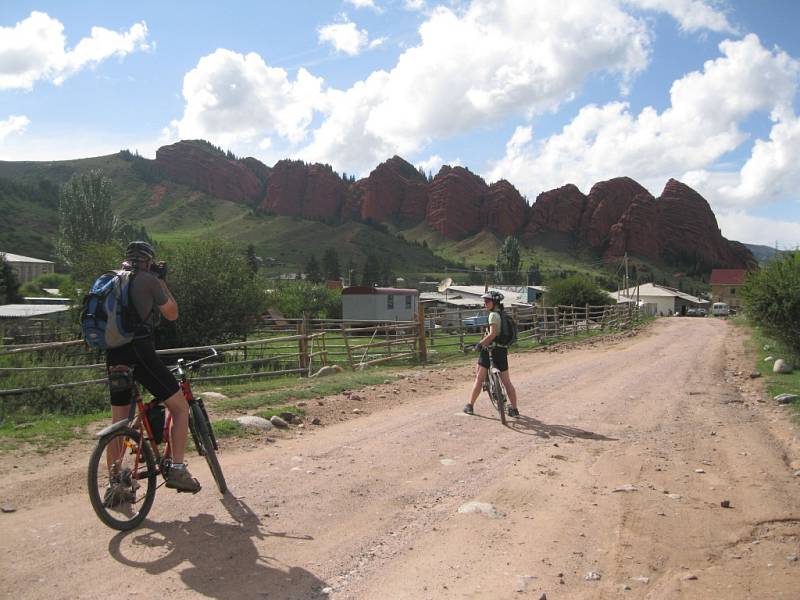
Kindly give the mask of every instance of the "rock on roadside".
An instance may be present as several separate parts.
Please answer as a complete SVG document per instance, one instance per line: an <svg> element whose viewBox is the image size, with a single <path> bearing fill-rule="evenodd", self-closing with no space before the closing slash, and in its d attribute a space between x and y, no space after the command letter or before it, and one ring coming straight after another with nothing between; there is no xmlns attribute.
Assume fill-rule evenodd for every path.
<svg viewBox="0 0 800 600"><path fill-rule="evenodd" d="M268 431L273 428L273 424L268 420L261 417L250 415L246 415L236 418L236 421L244 427L254 429L261 431Z"/></svg>
<svg viewBox="0 0 800 600"><path fill-rule="evenodd" d="M288 429L289 426L287 422L277 415L273 415L270 420L271 424L277 428L284 429Z"/></svg>
<svg viewBox="0 0 800 600"><path fill-rule="evenodd" d="M792 367L783 359L777 359L773 365L773 372L776 373L787 374L792 372Z"/></svg>
<svg viewBox="0 0 800 600"><path fill-rule="evenodd" d="M207 391L209 392L204 392L200 394L200 398L201 398L205 401L209 401L213 402L217 401L226 400L229 398L226 395L216 392Z"/></svg>

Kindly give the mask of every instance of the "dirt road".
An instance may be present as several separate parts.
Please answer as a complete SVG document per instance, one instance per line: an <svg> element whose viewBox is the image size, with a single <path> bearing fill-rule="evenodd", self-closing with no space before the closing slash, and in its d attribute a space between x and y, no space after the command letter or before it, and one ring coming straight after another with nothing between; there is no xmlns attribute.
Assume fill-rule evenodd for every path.
<svg viewBox="0 0 800 600"><path fill-rule="evenodd" d="M520 395L522 417L503 429L484 396L472 418L460 412L471 383L472 368L421 370L412 380L417 391L362 417L252 449L223 452L221 457L233 495L222 501L198 459L191 464L207 488L191 498L161 489L145 527L120 535L102 525L93 513L84 490L85 455L52 455L50 467L35 469L36 461L0 471L0 501L16 503L18 512L0 515L0 595L16 598L154 598L168 592L170 598L329 598L398 599L451 598L634 598L800 598L800 546L800 490L798 438L782 408L760 401L759 381L747 379L752 359L744 355L742 334L725 320L661 319L642 334L621 341L558 352L514 354L511 369ZM490 505L489 514L458 511L473 500Z"/></svg>

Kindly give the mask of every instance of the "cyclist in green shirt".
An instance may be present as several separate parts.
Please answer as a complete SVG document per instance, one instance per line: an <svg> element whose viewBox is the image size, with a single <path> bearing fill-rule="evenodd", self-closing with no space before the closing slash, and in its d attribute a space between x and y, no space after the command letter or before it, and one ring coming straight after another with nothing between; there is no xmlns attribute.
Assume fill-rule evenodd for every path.
<svg viewBox="0 0 800 600"><path fill-rule="evenodd" d="M495 342L495 338L500 334L502 320L501 313L504 309L502 304L503 296L500 292L492 291L483 295L484 304L489 314L489 327L487 333L479 342L481 349L478 361L476 376L469 403L464 406L464 412L470 415L474 413L474 405L482 389L483 384L487 377L490 361L489 355L491 352L491 359L500 372L500 377L509 399L508 416L513 417L519 417L516 391L510 379L508 363L508 348Z"/></svg>

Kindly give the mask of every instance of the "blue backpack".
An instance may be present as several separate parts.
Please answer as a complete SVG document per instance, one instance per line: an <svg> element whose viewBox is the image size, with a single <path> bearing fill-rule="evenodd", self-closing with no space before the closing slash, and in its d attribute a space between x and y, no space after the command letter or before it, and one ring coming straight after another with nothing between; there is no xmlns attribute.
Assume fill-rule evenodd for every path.
<svg viewBox="0 0 800 600"><path fill-rule="evenodd" d="M119 347L131 342L134 338L136 322L135 311L130 298L130 286L134 275L132 271L108 271L96 279L88 294L84 297L80 320L84 340L88 346L101 350L107 350Z"/></svg>

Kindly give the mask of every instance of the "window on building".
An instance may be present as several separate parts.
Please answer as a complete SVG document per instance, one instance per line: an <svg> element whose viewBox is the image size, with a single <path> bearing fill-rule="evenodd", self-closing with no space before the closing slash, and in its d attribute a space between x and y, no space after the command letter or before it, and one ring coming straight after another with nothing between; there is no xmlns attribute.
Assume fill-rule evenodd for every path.
<svg viewBox="0 0 800 600"><path fill-rule="evenodd" d="M387 295L387 309L394 309L394 296L390 294L391 295Z"/></svg>
<svg viewBox="0 0 800 600"><path fill-rule="evenodd" d="M730 294L733 295L737 294L736 293L736 288L731 288L730 290Z"/></svg>
<svg viewBox="0 0 800 600"><path fill-rule="evenodd" d="M412 309L412 296L410 295L406 295L405 298L405 308L408 309Z"/></svg>

